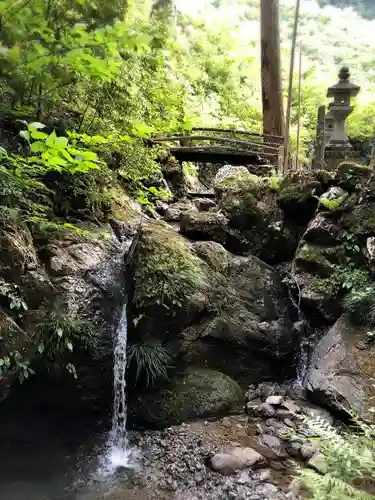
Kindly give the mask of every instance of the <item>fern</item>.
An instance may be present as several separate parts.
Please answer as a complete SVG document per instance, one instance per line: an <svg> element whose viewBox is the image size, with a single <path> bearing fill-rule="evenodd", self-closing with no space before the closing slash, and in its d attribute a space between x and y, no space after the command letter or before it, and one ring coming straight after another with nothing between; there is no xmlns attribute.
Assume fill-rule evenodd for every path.
<svg viewBox="0 0 375 500"><path fill-rule="evenodd" d="M357 425L357 432L340 432L322 419L312 420L308 418L303 419L311 431L319 437L324 460L325 475L312 470L299 468L298 474L301 481L310 491L312 500L344 500L354 498L358 500L374 500L375 496L365 490L366 482L371 481L375 473L375 465L373 428L359 421L354 418Z"/></svg>

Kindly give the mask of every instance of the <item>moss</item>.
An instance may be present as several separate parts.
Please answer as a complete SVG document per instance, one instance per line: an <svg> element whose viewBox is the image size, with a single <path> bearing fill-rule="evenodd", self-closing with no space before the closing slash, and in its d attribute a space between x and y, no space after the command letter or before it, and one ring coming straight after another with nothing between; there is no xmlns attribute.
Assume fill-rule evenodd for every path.
<svg viewBox="0 0 375 500"><path fill-rule="evenodd" d="M304 245L298 252L296 257L296 261L299 266L312 273L324 277L328 277L334 272L334 268L330 261L325 257L320 247L316 247L312 245Z"/></svg>
<svg viewBox="0 0 375 500"><path fill-rule="evenodd" d="M316 181L311 181L307 186L293 185L285 188L281 190L279 196L280 202L284 203L294 201L302 203L311 197L315 188L320 187L320 183Z"/></svg>
<svg viewBox="0 0 375 500"><path fill-rule="evenodd" d="M323 185L329 185L334 179L334 173L323 169L321 169L314 172L315 179Z"/></svg>
<svg viewBox="0 0 375 500"><path fill-rule="evenodd" d="M360 177L363 176L367 176L371 175L372 172L373 174L373 168L367 165L363 165L352 162L343 162L338 166L336 174L336 177L340 178L344 176L349 173Z"/></svg>
<svg viewBox="0 0 375 500"><path fill-rule="evenodd" d="M143 423L157 427L164 427L197 418L201 418L210 416L221 415L236 408L242 401L243 397L242 390L234 380L218 371L203 369L189 369L183 375L178 377L166 387L141 396L135 405L137 417Z"/></svg>
<svg viewBox="0 0 375 500"><path fill-rule="evenodd" d="M198 256L204 260L210 267L213 271L221 273L227 275L229 263L228 258L228 253L223 246L218 243L211 241L202 241L194 244L194 249Z"/></svg>
<svg viewBox="0 0 375 500"><path fill-rule="evenodd" d="M370 234L375 233L375 203L370 202L365 204L355 206L351 212L345 215L343 222L345 227L349 228L353 233L358 234Z"/></svg>
<svg viewBox="0 0 375 500"><path fill-rule="evenodd" d="M151 222L143 227L137 247L135 267L135 302L138 307L142 306L158 304L166 306L173 304L181 306L188 297L204 287L206 280L206 274L201 261L192 252L187 241L163 223Z"/></svg>
<svg viewBox="0 0 375 500"><path fill-rule="evenodd" d="M363 165L357 164L353 162L344 162L339 165L337 169L335 178L338 182L341 187L348 190L355 190L358 183L363 179L367 179L373 173L373 169L367 165Z"/></svg>

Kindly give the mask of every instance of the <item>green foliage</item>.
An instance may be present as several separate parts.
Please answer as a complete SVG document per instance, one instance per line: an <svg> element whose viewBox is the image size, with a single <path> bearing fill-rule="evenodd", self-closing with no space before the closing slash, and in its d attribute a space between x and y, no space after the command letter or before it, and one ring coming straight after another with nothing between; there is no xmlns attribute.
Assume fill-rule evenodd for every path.
<svg viewBox="0 0 375 500"><path fill-rule="evenodd" d="M165 225L160 223L151 223L144 226L138 244L137 261L135 275L135 302L138 307L154 305L168 308L172 305L182 306L187 298L199 290L203 290L206 280L206 276L201 262L191 251L187 242L181 238L177 237L174 232Z"/></svg>
<svg viewBox="0 0 375 500"><path fill-rule="evenodd" d="M325 5L329 4L335 6L343 8L346 7L351 7L359 12L363 17L375 18L375 7L372 0L319 0L320 5Z"/></svg>
<svg viewBox="0 0 375 500"><path fill-rule="evenodd" d="M9 283L0 277L0 297L4 297L8 301L8 305L11 310L25 311L29 308L26 303L21 296L19 292L19 287L14 283Z"/></svg>
<svg viewBox="0 0 375 500"><path fill-rule="evenodd" d="M319 439L321 450L324 456L321 462L324 472L321 474L313 470L305 468L299 468L298 473L299 478L309 491L309 498L316 500L348 500L352 498L359 500L373 500L375 496L370 493L372 489L375 470L374 439L374 429L360 422L356 422L359 426L359 430L339 432L322 419L310 420L309 418L306 422L311 430Z"/></svg>
<svg viewBox="0 0 375 500"><path fill-rule="evenodd" d="M329 210L334 211L338 210L343 203L348 197L348 195L344 195L334 199L329 199L323 196L321 196L317 199L319 199L319 203Z"/></svg>
<svg viewBox="0 0 375 500"><path fill-rule="evenodd" d="M38 323L38 340L36 343L36 348L35 357L47 356L49 358L54 359L73 352L73 350L78 348L82 349L95 348L97 344L97 336L96 332L90 323L86 321L80 321L71 314L64 303L57 299L48 307L45 317ZM68 362L65 368L76 378L78 377L73 364Z"/></svg>
<svg viewBox="0 0 375 500"><path fill-rule="evenodd" d="M354 289L345 297L343 302L344 310L349 314L351 321L355 324L370 323L374 320L373 316L375 308L375 288L372 286L368 286L361 289Z"/></svg>
<svg viewBox="0 0 375 500"><path fill-rule="evenodd" d="M358 268L352 261L345 265L334 265L334 271L328 278L319 278L317 276L314 280L314 287L317 291L333 298L337 297L340 293L346 293L352 290L360 290L360 289L368 286L370 282L369 277L368 269Z"/></svg>
<svg viewBox="0 0 375 500"><path fill-rule="evenodd" d="M146 386L155 386L160 379L168 379L168 371L172 366L172 352L168 347L157 341L143 341L135 343L128 347L127 354L127 358L128 368L135 370L135 382L143 381Z"/></svg>
<svg viewBox="0 0 375 500"><path fill-rule="evenodd" d="M271 172L271 174L267 179L268 182L271 189L279 193L281 186L282 175L278 173L274 168Z"/></svg>

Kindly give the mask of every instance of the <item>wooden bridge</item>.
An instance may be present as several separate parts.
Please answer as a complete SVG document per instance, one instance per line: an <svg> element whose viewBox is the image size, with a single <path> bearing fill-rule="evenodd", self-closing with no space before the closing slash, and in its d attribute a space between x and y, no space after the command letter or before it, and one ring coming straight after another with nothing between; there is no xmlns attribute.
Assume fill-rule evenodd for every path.
<svg viewBox="0 0 375 500"><path fill-rule="evenodd" d="M236 165L249 165L258 166L266 168L274 168L282 164L283 152L283 137L271 135L267 135L255 133L243 130L238 130L211 128L192 128L192 135L176 135L156 137L151 140L152 144L170 143L169 152L180 162L213 163Z"/></svg>

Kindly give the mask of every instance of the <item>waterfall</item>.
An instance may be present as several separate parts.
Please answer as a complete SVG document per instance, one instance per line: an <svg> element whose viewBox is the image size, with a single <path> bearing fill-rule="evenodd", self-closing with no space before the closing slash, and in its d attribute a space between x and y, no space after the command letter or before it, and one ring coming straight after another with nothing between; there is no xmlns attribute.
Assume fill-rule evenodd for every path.
<svg viewBox="0 0 375 500"><path fill-rule="evenodd" d="M112 427L110 436L111 444L126 454L128 446L126 426L127 420L126 384L126 373L127 357L126 353L127 347L127 304L125 303L122 310L120 320L117 327L114 351L114 373L113 388L114 394L112 420Z"/></svg>
<svg viewBox="0 0 375 500"><path fill-rule="evenodd" d="M112 426L107 444L107 452L100 470L104 475L108 475L112 474L121 468L130 468L132 451L129 446L126 427L127 421L126 379L127 351L127 304L125 303L122 309L121 316L116 331L114 342L114 355L113 360L114 364L113 393Z"/></svg>

